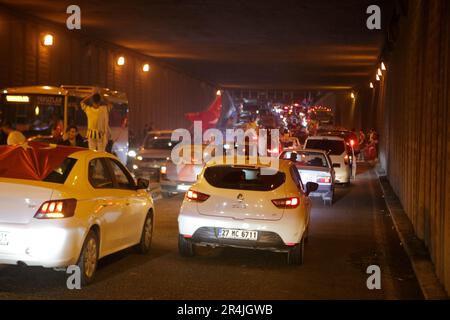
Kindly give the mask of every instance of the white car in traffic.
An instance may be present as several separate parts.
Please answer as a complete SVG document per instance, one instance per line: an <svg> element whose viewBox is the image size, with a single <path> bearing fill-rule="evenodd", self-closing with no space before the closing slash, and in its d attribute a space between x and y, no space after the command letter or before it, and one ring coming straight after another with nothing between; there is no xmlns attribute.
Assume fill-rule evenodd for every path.
<svg viewBox="0 0 450 320"><path fill-rule="evenodd" d="M224 162L221 157L213 159L207 163L197 181L186 194L178 216L179 232L179 251L182 256L195 256L195 246L232 247L267 250L278 252L287 252L288 264L303 264L304 245L308 235L311 207L311 201L308 196L310 192L317 191L317 183L308 183L304 188L297 169L291 161L279 160L279 169L273 169L264 164L252 165L239 165L246 160L228 157Z"/></svg>
<svg viewBox="0 0 450 320"><path fill-rule="evenodd" d="M77 148L58 164L43 179L20 178L14 177L29 169L17 170L9 170L5 150L13 147L2 147L0 154L1 158L0 171L0 264L34 266L40 266L48 268L65 268L71 265L77 265L81 271L81 281L84 285L90 283L94 278L98 259L131 246L135 246L138 250L144 253L149 251L152 238L154 215L153 202L146 190L149 182L139 179L137 184L127 170L117 158L108 153L95 152ZM45 151L40 150L41 161L51 160L50 156L45 159ZM14 159L16 167L25 163ZM60 152L68 152L60 150L68 147L57 147Z"/></svg>
<svg viewBox="0 0 450 320"><path fill-rule="evenodd" d="M328 153L329 157L331 158L332 164L335 174L335 183L349 185L352 175L352 168L356 171L356 166L352 167L353 155L350 150L343 138L332 136L314 136L312 137L308 137L305 143L304 149L315 149L322 150Z"/></svg>

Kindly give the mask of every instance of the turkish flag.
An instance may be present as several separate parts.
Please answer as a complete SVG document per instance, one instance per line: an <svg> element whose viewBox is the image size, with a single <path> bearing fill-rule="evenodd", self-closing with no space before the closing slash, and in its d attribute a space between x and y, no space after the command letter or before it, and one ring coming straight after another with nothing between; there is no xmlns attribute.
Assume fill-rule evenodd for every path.
<svg viewBox="0 0 450 320"><path fill-rule="evenodd" d="M211 105L206 110L201 112L187 113L185 115L186 118L192 122L197 121L202 121L202 128L203 132L211 128L215 127L220 117L222 109L222 95L217 95L215 99Z"/></svg>
<svg viewBox="0 0 450 320"><path fill-rule="evenodd" d="M62 146L36 142L29 142L31 143L14 146L0 146L0 177L17 179L42 180L45 178L63 162L69 155L78 151L87 150L82 148Z"/></svg>

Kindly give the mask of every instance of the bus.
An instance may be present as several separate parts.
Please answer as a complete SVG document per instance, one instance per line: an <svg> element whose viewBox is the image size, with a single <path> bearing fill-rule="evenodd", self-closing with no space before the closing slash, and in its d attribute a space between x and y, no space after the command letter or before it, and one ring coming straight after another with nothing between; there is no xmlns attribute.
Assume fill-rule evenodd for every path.
<svg viewBox="0 0 450 320"><path fill-rule="evenodd" d="M71 125L77 126L81 135L85 137L87 129L87 117L80 105L81 100L98 90L100 94L112 103L112 108L109 115L109 124L111 131L112 151L125 165L127 160L128 146L128 101L125 93L104 88L98 88L91 86L69 85L63 85L59 87L53 86L29 86L6 88L0 92L0 122L7 121L24 134L28 141L35 141L52 142L66 130Z"/></svg>

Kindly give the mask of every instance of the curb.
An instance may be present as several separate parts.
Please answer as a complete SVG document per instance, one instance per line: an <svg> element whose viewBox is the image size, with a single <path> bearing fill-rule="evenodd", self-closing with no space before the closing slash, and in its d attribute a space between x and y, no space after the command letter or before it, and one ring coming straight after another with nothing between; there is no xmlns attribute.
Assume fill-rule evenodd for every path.
<svg viewBox="0 0 450 320"><path fill-rule="evenodd" d="M448 300L449 298L444 288L436 275L434 266L432 262L428 251L425 246L423 241L418 238L415 233L414 228L403 208L400 201L394 192L384 172L375 166L375 171L378 177L385 201L393 222L402 244L409 258L411 263L420 287L426 300Z"/></svg>

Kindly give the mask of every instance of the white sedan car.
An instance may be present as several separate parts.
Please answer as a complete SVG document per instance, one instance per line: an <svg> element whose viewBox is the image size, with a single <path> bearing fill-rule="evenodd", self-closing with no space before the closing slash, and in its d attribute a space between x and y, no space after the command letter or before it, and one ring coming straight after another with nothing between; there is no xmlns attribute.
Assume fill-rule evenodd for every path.
<svg viewBox="0 0 450 320"><path fill-rule="evenodd" d="M41 179L33 179L29 177L16 177L29 169L21 168L23 161L18 161L19 170L12 170L7 165L8 156L5 149L1 149L0 182L0 264L35 266L41 266L51 268L63 268L73 265L78 265L82 274L81 281L83 285L89 284L94 278L98 259L128 247L135 246L140 252L145 253L150 249L152 237L154 216L153 202L146 190L149 182L139 179L137 185L127 170L117 158L107 153L100 153L78 148L70 148L73 152L51 169L51 172ZM27 156L19 153L12 162ZM41 158L42 164L52 159L51 155L46 158ZM61 149L69 147L57 147L62 152L68 152ZM42 151L39 157L46 157Z"/></svg>
<svg viewBox="0 0 450 320"><path fill-rule="evenodd" d="M309 193L317 190L318 185L314 183L308 183L304 190L298 170L292 162L280 159L278 170L268 168L268 165L233 165L233 163L245 163L244 160L235 162L236 158L229 158L225 161L220 161L216 158L207 163L197 181L186 194L178 217L179 229L179 251L182 256L195 256L195 245L218 247L223 246L268 250L278 252L287 252L288 264L303 264L304 245L308 234L308 228L310 219L311 201L308 197Z"/></svg>
<svg viewBox="0 0 450 320"><path fill-rule="evenodd" d="M315 149L322 150L328 153L328 154L331 159L333 168L335 172L335 183L339 184L350 185L351 177L356 175L356 163L352 163L354 156L343 138L332 136L314 136L312 137L308 137L305 143L304 149Z"/></svg>

